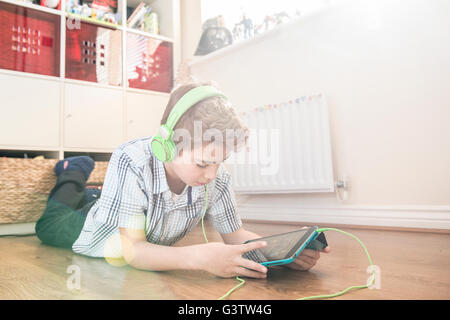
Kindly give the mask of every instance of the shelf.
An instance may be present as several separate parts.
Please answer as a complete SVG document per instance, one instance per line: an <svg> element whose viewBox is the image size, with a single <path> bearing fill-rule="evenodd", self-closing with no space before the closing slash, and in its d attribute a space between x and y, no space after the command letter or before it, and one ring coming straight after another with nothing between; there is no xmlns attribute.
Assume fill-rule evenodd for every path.
<svg viewBox="0 0 450 320"><path fill-rule="evenodd" d="M131 33L143 36L152 38L163 41L169 42L173 43L173 39L171 38L156 34L154 34L146 32L136 29L125 27L124 30Z"/></svg>
<svg viewBox="0 0 450 320"><path fill-rule="evenodd" d="M57 82L61 82L65 83L82 85L87 86L91 86L116 90L123 90L123 86L121 84L120 86L103 84L89 81L81 80L51 76L37 74L18 71L4 69L0 69L0 74L12 75L20 77L41 79L45 80L49 80ZM157 91L126 87L126 91L144 94L153 95L159 95L168 97L170 93Z"/></svg>
<svg viewBox="0 0 450 320"><path fill-rule="evenodd" d="M12 4L18 6L35 10L61 16L64 13L61 11L56 9L52 9L47 7L35 4L31 4L23 1L7 0L0 0L0 2L2 2Z"/></svg>
<svg viewBox="0 0 450 320"><path fill-rule="evenodd" d="M64 154L64 158L74 156L82 155L86 155L90 156L96 160L103 161L108 161L114 149L100 149L72 148L68 148L64 150L40 148L24 146L4 146L0 145L0 157L15 158L24 158L28 157L30 159L43 155L45 159L58 159L60 151Z"/></svg>
<svg viewBox="0 0 450 320"><path fill-rule="evenodd" d="M41 146L37 146L17 145L1 145L0 143L0 152L16 152L20 151L21 152L32 151L53 152L58 152L59 148L48 146L49 147Z"/></svg>
<svg viewBox="0 0 450 320"><path fill-rule="evenodd" d="M96 161L109 161L111 157L112 153L112 151L108 152L99 152L95 151L95 152L83 150L84 151L64 151L64 158L76 156L80 156L85 155L90 157Z"/></svg>
<svg viewBox="0 0 450 320"><path fill-rule="evenodd" d="M127 87L126 90L127 92L134 93L144 94L151 95L156 95L166 97L168 98L170 95L169 93L157 91L142 89L133 88Z"/></svg>
<svg viewBox="0 0 450 320"><path fill-rule="evenodd" d="M62 80L64 83L81 85L86 86L91 86L99 88L103 88L117 90L123 90L123 86L121 84L120 86L114 85L103 84L89 81L73 79L66 78Z"/></svg>
<svg viewBox="0 0 450 320"><path fill-rule="evenodd" d="M194 66L203 64L205 62L219 58L227 55L236 51L242 50L248 47L267 40L267 39L279 36L281 34L287 29L291 28L297 24L300 25L309 17L315 13L310 13L310 14L294 19L290 22L279 25L269 30L248 39L239 41L225 47L219 49L208 54L201 56L194 56L188 66Z"/></svg>
<svg viewBox="0 0 450 320"><path fill-rule="evenodd" d="M63 79L63 83L74 84L82 85L87 86L94 86L94 87L110 89L117 90L123 90L123 86L118 86L101 84L88 81L72 79ZM171 95L169 93L165 92L151 90L141 89L126 87L127 92L143 94L150 95L154 95L166 97L168 97ZM32 77L36 75L30 74L28 74ZM0 74L2 70L0 70ZM22 73L19 74L22 75Z"/></svg>
<svg viewBox="0 0 450 320"><path fill-rule="evenodd" d="M114 148L109 149L107 148L74 148L66 147L68 148L64 148L63 152L66 153L94 153L109 154L113 152L114 150Z"/></svg>
<svg viewBox="0 0 450 320"><path fill-rule="evenodd" d="M58 159L59 157L59 150L33 150L25 148L23 149L16 149L18 150L10 149L1 149L0 152L0 157L15 158L28 158L30 159L43 155L45 159Z"/></svg>
<svg viewBox="0 0 450 320"><path fill-rule="evenodd" d="M4 74L9 75L16 76L20 77L41 79L55 81L60 82L62 77L58 76L52 76L39 74L13 70L3 69L0 68L0 74Z"/></svg>
<svg viewBox="0 0 450 320"><path fill-rule="evenodd" d="M63 15L68 17L69 18L78 19L83 22L91 23L96 25L113 29L117 30L122 29L122 26L118 24L115 24L103 21L96 19L75 14L71 13L64 12Z"/></svg>
<svg viewBox="0 0 450 320"><path fill-rule="evenodd" d="M119 24L112 24L66 12L64 1L59 10L15 0L0 0L0 84L3 89L0 107L3 115L0 119L0 154L22 156L24 152L35 155L43 154L57 160L71 155L92 154L98 159L107 159L117 146L133 138L154 134L159 126L159 121L166 106L173 86L175 64L179 62L179 23L173 20L179 18L179 0L157 0L151 1L160 18L162 35L146 32ZM14 45L32 49L36 46L40 48L40 55L13 50ZM133 5L129 0L118 0L118 10L122 12L122 20L127 5ZM81 28L71 29L68 24L70 18L80 19Z"/></svg>

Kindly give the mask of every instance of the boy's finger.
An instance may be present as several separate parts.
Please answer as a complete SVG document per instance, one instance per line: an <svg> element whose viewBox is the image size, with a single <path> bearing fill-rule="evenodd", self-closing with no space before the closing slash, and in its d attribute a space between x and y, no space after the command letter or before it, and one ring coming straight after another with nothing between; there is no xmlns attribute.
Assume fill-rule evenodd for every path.
<svg viewBox="0 0 450 320"><path fill-rule="evenodd" d="M305 256L300 256L302 257L298 257L294 262L299 262L306 263L308 265L313 265L315 264L317 260L311 257Z"/></svg>
<svg viewBox="0 0 450 320"><path fill-rule="evenodd" d="M303 271L307 270L311 268L311 265L304 261L297 259L292 263L291 262L290 267L293 269L299 270L303 270Z"/></svg>
<svg viewBox="0 0 450 320"><path fill-rule="evenodd" d="M256 242L251 242L246 244L240 245L241 254L242 253L243 253L256 249L262 248L266 246L268 244L264 241L254 241Z"/></svg>
<svg viewBox="0 0 450 320"><path fill-rule="evenodd" d="M329 246L328 246L323 249L319 251L326 253L329 253L331 249L330 248Z"/></svg>
<svg viewBox="0 0 450 320"><path fill-rule="evenodd" d="M300 255L303 256L312 257L310 258L318 259L320 256L320 252L317 250L308 249L304 249L301 253Z"/></svg>
<svg viewBox="0 0 450 320"><path fill-rule="evenodd" d="M242 276L250 277L255 278L266 278L266 273L262 273L260 272L254 271L241 267L238 270L238 274Z"/></svg>
<svg viewBox="0 0 450 320"><path fill-rule="evenodd" d="M245 268L257 271L262 273L266 273L268 268L256 262L243 258L240 261L240 266Z"/></svg>

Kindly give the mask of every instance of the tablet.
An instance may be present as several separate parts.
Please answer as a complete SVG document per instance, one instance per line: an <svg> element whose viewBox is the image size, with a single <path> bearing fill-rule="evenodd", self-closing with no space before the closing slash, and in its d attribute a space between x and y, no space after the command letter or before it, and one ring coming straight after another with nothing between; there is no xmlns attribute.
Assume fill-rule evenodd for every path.
<svg viewBox="0 0 450 320"><path fill-rule="evenodd" d="M323 234L316 232L317 227L305 227L298 230L294 231L251 240L244 242L246 243L258 241L267 241L267 246L263 248L253 250L245 253L243 257L266 266L272 266L286 264L293 262L301 252L305 248L316 250L322 249L327 246L326 240ZM319 241L315 239L320 235Z"/></svg>

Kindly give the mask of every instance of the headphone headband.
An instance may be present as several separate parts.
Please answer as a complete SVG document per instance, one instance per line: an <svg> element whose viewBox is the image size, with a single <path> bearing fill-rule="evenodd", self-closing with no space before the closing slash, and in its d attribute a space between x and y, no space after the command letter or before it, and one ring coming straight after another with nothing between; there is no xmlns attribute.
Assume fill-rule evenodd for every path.
<svg viewBox="0 0 450 320"><path fill-rule="evenodd" d="M225 98L227 97L215 88L211 86L200 86L190 90L180 98L173 108L168 117L166 124L165 124L169 129L173 130L176 124L184 113L191 107L203 100L210 97L221 96Z"/></svg>
<svg viewBox="0 0 450 320"><path fill-rule="evenodd" d="M153 152L158 159L162 161L168 162L172 161L175 156L176 149L174 141L172 139L174 127L184 113L190 108L199 102L207 98L219 96L226 99L226 96L215 88L211 86L200 86L190 90L180 98L174 106L167 119L166 124L161 125L158 134L154 136L151 143Z"/></svg>

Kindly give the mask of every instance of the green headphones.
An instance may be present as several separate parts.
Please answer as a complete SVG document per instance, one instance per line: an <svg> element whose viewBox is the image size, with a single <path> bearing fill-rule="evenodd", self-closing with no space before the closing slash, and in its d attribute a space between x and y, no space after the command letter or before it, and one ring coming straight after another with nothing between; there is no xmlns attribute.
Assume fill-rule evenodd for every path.
<svg viewBox="0 0 450 320"><path fill-rule="evenodd" d="M151 147L153 152L158 159L164 162L170 162L176 157L176 146L173 140L174 127L184 113L197 103L207 98L219 96L226 98L226 96L215 88L211 86L199 86L189 91L180 98L173 108L168 117L166 124L161 125L159 129L159 133L152 138Z"/></svg>

